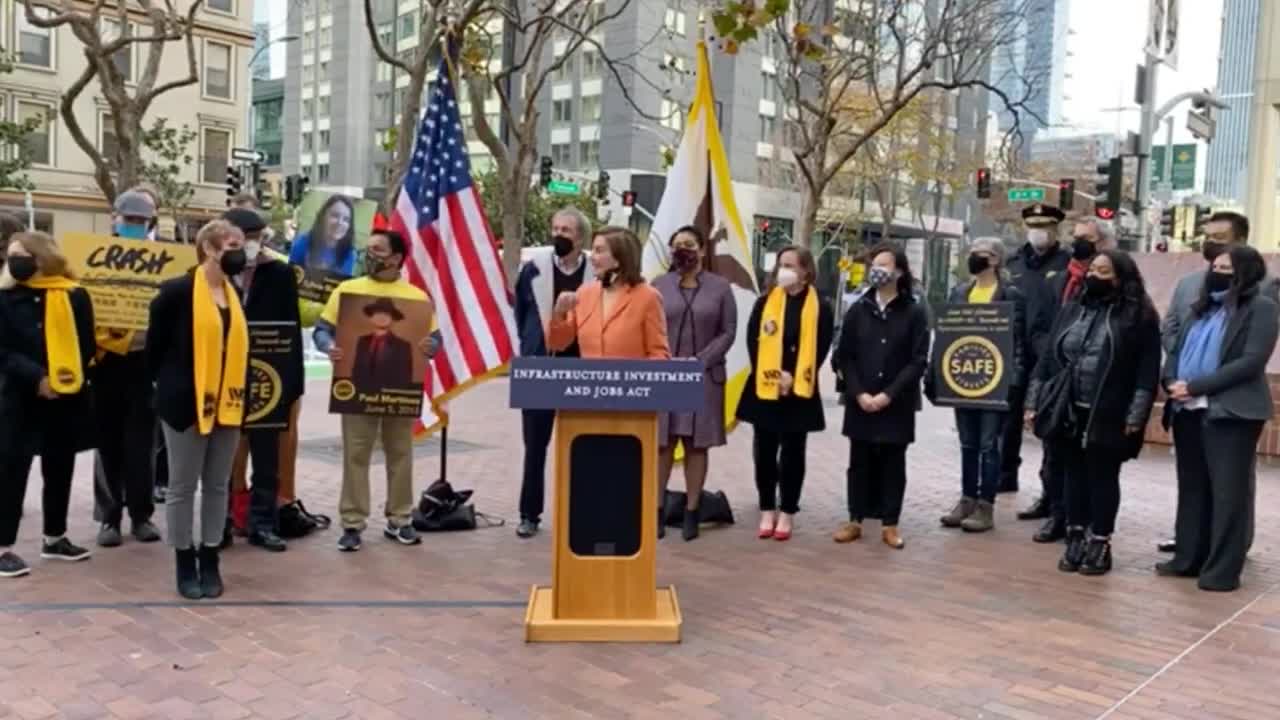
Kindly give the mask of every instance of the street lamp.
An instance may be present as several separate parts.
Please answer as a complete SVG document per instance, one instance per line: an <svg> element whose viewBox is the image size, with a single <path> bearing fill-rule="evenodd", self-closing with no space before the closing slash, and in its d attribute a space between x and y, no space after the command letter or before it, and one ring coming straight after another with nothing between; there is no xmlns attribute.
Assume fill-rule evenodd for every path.
<svg viewBox="0 0 1280 720"><path fill-rule="evenodd" d="M257 49L248 62L248 67L252 67L261 54L275 44L285 42L291 42L299 40L301 36L294 34L287 34L282 36L272 39Z"/></svg>

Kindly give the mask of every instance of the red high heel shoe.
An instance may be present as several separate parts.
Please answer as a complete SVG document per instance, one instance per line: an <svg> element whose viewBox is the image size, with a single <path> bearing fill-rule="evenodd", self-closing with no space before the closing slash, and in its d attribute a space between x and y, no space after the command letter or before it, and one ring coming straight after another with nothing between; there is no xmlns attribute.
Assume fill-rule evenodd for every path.
<svg viewBox="0 0 1280 720"><path fill-rule="evenodd" d="M781 542L789 540L792 535L792 528L784 529L775 528L773 534L773 539Z"/></svg>
<svg viewBox="0 0 1280 720"><path fill-rule="evenodd" d="M760 539L769 539L775 537L775 528L777 520L776 514L775 513L767 525L765 524L766 516L762 515L757 537Z"/></svg>

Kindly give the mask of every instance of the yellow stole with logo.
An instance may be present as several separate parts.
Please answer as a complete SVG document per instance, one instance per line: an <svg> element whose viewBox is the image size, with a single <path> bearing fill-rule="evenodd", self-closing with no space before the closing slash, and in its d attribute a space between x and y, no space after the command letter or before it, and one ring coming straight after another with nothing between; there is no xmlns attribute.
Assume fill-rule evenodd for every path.
<svg viewBox="0 0 1280 720"><path fill-rule="evenodd" d="M226 346L224 354L222 320L203 268L197 268L194 274L192 306L194 377L198 432L202 435L210 435L216 423L226 427L239 427L243 420L248 360L248 338L247 325L236 293L230 282L224 279L224 292L229 311L230 325L226 335Z"/></svg>
<svg viewBox="0 0 1280 720"><path fill-rule="evenodd" d="M33 277L24 283L28 287L45 291L44 330L49 382L52 389L60 395L76 394L83 388L84 371L74 313L69 292L81 286L67 277Z"/></svg>
<svg viewBox="0 0 1280 720"><path fill-rule="evenodd" d="M779 286L770 291L762 312L757 348L755 383L757 398L764 400L775 400L779 399L787 293ZM817 370L817 339L819 312L819 300L815 289L810 285L806 290L800 317L800 340L791 393L802 398L813 397Z"/></svg>

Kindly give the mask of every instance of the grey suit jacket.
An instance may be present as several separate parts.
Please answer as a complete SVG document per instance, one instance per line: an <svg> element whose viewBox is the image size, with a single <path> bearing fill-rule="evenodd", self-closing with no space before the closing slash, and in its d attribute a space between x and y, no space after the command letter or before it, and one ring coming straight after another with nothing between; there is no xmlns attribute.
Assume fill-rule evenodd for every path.
<svg viewBox="0 0 1280 720"><path fill-rule="evenodd" d="M1172 357L1182 332L1192 313L1192 307L1200 296L1206 273L1202 271L1183 276L1178 282L1161 326L1162 345L1167 357ZM1280 280L1269 274L1260 283L1260 294L1280 303Z"/></svg>

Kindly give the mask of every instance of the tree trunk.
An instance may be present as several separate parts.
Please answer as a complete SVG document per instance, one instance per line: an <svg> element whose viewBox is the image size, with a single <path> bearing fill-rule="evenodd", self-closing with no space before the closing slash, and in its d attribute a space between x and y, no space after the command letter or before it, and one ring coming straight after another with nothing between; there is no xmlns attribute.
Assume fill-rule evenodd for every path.
<svg viewBox="0 0 1280 720"><path fill-rule="evenodd" d="M520 262L523 242L524 216L528 197L517 198L509 195L502 205L502 261L509 287L514 287Z"/></svg>
<svg viewBox="0 0 1280 720"><path fill-rule="evenodd" d="M811 246L817 225L817 217L821 202L821 193L808 186L803 194L802 205L793 234L793 242L807 247Z"/></svg>

